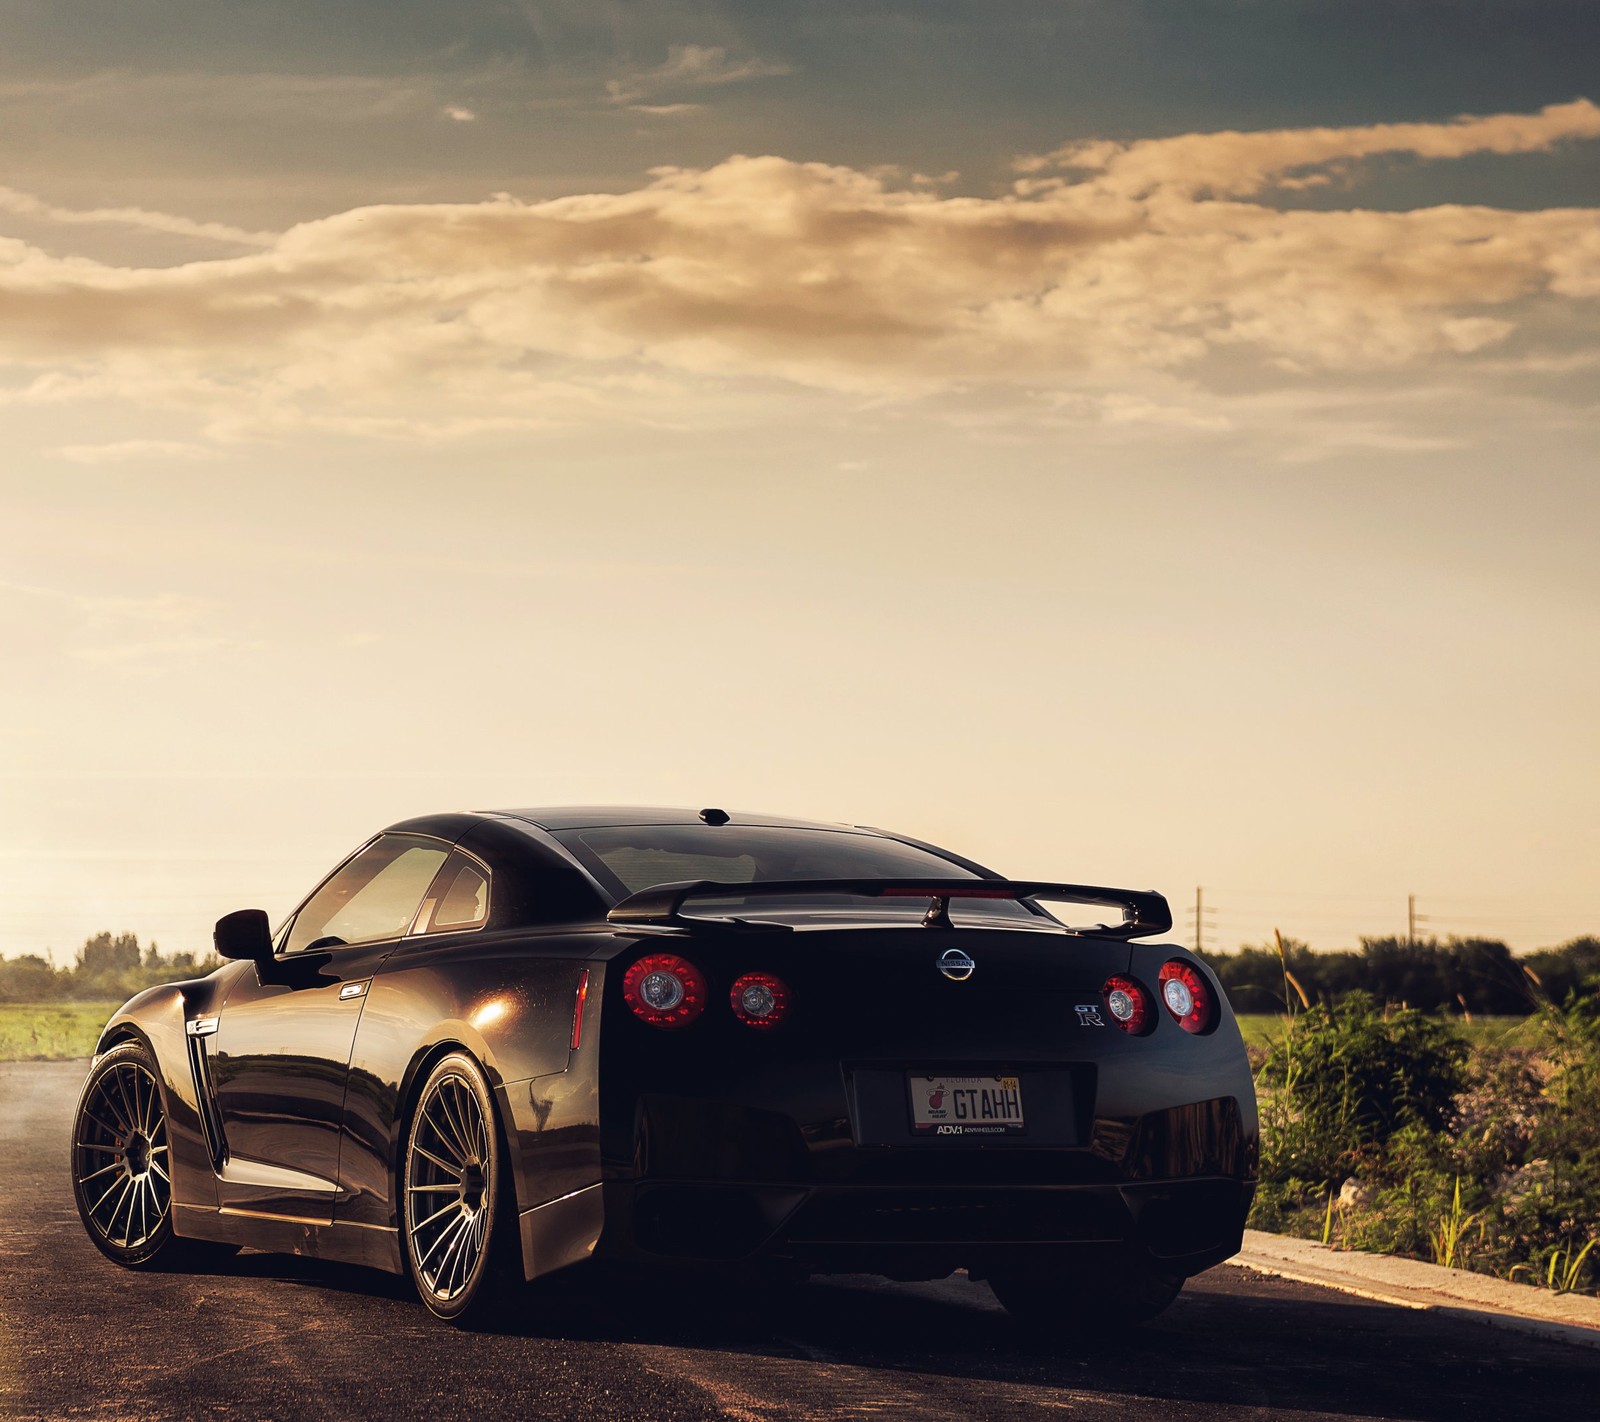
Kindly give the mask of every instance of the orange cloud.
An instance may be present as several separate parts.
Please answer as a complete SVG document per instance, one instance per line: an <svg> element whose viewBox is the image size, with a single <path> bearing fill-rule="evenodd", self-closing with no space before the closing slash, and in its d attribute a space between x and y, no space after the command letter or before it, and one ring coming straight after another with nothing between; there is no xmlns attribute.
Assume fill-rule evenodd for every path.
<svg viewBox="0 0 1600 1422"><path fill-rule="evenodd" d="M1478 153L1517 154L1547 151L1560 142L1600 137L1600 106L1583 99L1547 107L1533 115L1464 116L1448 123L1404 123L1351 127L1194 134L1124 143L1101 141L1068 144L1051 153L1018 159L1017 170L1032 173L1063 169L1098 175L1097 185L1102 191L1137 196L1163 192L1249 197L1273 186L1304 187L1326 181L1326 175L1289 175L1386 154L1407 154L1424 159L1451 159Z"/></svg>
<svg viewBox="0 0 1600 1422"><path fill-rule="evenodd" d="M632 401L668 410L687 383L756 377L893 396L959 386L1070 390L1081 380L1115 385L1120 373L1184 370L1214 351L1302 369L1393 370L1493 347L1543 304L1600 296L1600 214L1590 208L1513 211L1454 205L1407 211L1287 211L1237 198L1294 169L1386 150L1448 157L1475 151L1530 151L1600 131L1600 108L1584 103L1448 124L1208 135L1064 150L1052 158L1089 175L1029 179L998 198L951 197L838 166L739 156L706 170L660 169L637 191L525 203L513 200L362 208L292 228L261 252L156 269L118 267L0 240L0 357L37 374L15 399L70 399L74 388L205 406L220 423L308 421L320 404L352 428L468 430L519 421L601 418Z"/></svg>
<svg viewBox="0 0 1600 1422"><path fill-rule="evenodd" d="M271 246L276 234L248 231L220 223L202 222L138 208L69 209L45 203L37 197L0 185L0 211L63 225L118 225L160 233L255 247Z"/></svg>

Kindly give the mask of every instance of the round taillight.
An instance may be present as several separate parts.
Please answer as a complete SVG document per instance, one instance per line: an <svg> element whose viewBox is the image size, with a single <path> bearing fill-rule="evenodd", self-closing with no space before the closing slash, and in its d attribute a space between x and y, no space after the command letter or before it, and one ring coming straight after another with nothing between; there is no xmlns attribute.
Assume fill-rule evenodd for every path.
<svg viewBox="0 0 1600 1422"><path fill-rule="evenodd" d="M754 972L744 974L735 981L730 991L730 1003L735 1016L746 1025L757 1028L770 1028L779 1024L788 1013L791 995L789 989L780 979L767 973Z"/></svg>
<svg viewBox="0 0 1600 1422"><path fill-rule="evenodd" d="M1170 960L1160 969L1159 980L1162 999L1170 1015L1188 1032L1198 1034L1208 1030L1214 1021L1214 996L1203 977L1195 967L1181 960Z"/></svg>
<svg viewBox="0 0 1600 1422"><path fill-rule="evenodd" d="M1153 1018L1153 1004L1147 990L1132 978L1115 974L1105 982L1102 988L1102 998L1108 1014L1116 1026L1131 1034L1138 1035L1148 1030Z"/></svg>
<svg viewBox="0 0 1600 1422"><path fill-rule="evenodd" d="M636 961L625 973L622 988L624 1000L636 1016L653 1026L670 1029L686 1026L700 1016L706 1005L708 991L705 978L693 964L675 954L649 954Z"/></svg>

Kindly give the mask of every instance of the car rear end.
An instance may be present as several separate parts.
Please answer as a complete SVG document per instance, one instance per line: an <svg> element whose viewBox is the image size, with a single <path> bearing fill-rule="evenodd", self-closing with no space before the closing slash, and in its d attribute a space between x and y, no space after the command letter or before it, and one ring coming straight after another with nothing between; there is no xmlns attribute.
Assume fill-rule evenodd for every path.
<svg viewBox="0 0 1600 1422"><path fill-rule="evenodd" d="M1254 1185L1258 1135L1251 1077L1237 1026L1214 976L1184 949L1067 930L1041 917L936 916L855 923L837 912L791 913L782 925L745 919L621 934L596 986L603 994L599 1091L606 1215L602 1254L665 1263L873 1272L904 1279L939 1277L959 1267L977 1276L1047 1268L1103 1276L1136 1267L1187 1277L1237 1252Z"/></svg>

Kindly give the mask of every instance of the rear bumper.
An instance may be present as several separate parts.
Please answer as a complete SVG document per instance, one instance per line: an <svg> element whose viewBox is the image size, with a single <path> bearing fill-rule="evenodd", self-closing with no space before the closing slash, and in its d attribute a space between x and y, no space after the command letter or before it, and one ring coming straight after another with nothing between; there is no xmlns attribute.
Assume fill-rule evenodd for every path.
<svg viewBox="0 0 1600 1422"><path fill-rule="evenodd" d="M1075 1145L1050 1147L1031 1140L968 1144L902 1137L896 1144L862 1145L863 1126L843 1119L804 1130L788 1115L723 1101L651 1094L639 1098L631 1160L612 1162L604 1182L605 1224L596 1252L632 1262L735 1268L769 1264L818 1272L868 1272L903 1278L939 1277L961 1267L979 1276L1002 1268L1089 1268L1097 1258L1128 1260L1131 1253L1170 1273L1190 1276L1238 1252L1255 1185L1255 1126L1230 1095L1124 1117L1082 1115Z"/></svg>
<svg viewBox="0 0 1600 1422"><path fill-rule="evenodd" d="M1232 1178L1210 1177L1109 1186L1005 1187L816 1186L689 1181L609 1181L605 1187L605 1227L597 1252L630 1262L731 1267L785 1265L814 1272L865 1272L903 1278L939 1277L961 1267L980 1277L1001 1268L1083 1267L1118 1258L1126 1265L1130 1249L1164 1271L1188 1277L1237 1253L1255 1183Z"/></svg>

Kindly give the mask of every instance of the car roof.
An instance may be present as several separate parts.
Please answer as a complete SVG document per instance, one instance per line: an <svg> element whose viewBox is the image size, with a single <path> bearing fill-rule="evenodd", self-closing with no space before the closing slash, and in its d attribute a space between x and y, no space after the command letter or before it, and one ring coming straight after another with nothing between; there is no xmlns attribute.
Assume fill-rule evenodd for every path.
<svg viewBox="0 0 1600 1422"><path fill-rule="evenodd" d="M643 825L696 825L701 823L702 808L643 806L567 806L516 809L480 812L524 820L548 831ZM728 811L728 823L748 826L845 831L882 835L882 831L850 824L821 822L739 811Z"/></svg>

